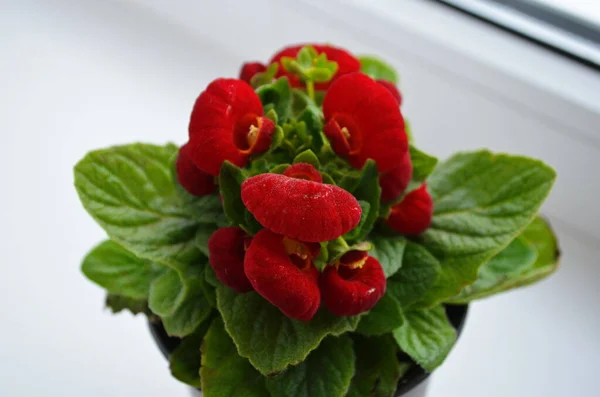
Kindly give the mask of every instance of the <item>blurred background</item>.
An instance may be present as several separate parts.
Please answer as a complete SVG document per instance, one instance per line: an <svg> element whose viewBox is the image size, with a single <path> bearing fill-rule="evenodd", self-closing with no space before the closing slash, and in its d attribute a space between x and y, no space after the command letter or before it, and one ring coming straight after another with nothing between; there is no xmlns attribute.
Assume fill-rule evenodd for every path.
<svg viewBox="0 0 600 397"><path fill-rule="evenodd" d="M600 236L598 202L600 195L600 50L599 43L600 3L596 0L477 1L471 0L230 0L208 1L180 0L0 0L0 206L2 266L0 296L0 397L37 396L188 396L186 388L171 377L167 364L152 341L144 318L125 313L114 316L103 308L104 292L81 276L80 259L105 235L80 206L73 186L72 167L88 150L133 141L184 143L192 104L210 80L220 76L236 76L242 61L267 60L278 48L297 42L330 42L357 53L381 56L400 71L405 112L420 148L443 159L455 151L484 147L539 157L558 169L558 181L543 210L557 230L563 252L561 270L543 283L473 304L464 333L445 364L433 374L428 397L556 397L597 395L597 371L600 367Z"/></svg>

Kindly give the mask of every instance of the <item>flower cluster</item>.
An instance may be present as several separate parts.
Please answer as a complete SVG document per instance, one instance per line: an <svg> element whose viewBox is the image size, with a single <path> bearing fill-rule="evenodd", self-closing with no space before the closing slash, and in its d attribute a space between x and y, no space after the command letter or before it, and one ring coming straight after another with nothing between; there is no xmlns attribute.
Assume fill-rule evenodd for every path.
<svg viewBox="0 0 600 397"><path fill-rule="evenodd" d="M220 281L241 294L255 290L289 317L302 321L309 321L323 304L332 313L339 316L351 316L370 310L385 293L386 279L380 263L365 250L354 249L346 244L343 236L358 227L365 215L357 198L330 180L324 181L324 168L340 174L363 169L368 160L374 160L379 174L380 201L391 204L382 222L395 231L409 235L422 233L431 223L432 201L424 184L404 195L411 179L412 168L405 122L400 109L401 95L393 83L383 80L378 81L360 72L360 62L347 51L332 46L315 45L287 47L273 56L268 66L257 62L243 64L239 79L216 79L196 99L189 126L189 142L180 149L176 170L179 182L189 193L199 196L211 193L216 189L215 179L225 161L249 169L252 175L241 183L240 196L246 209L263 228L254 233L237 225L217 230L209 240L210 263ZM317 152L318 158L326 158L321 169L307 162L286 163L285 158L276 156L278 142L273 138L283 118L275 110L265 116L265 105L256 91L278 79L283 79L302 98L304 107L318 108L319 133L325 143ZM324 246L333 240L345 247L335 259L320 269L315 265ZM295 154L311 146L287 136L288 152ZM260 158L272 161L272 170L256 171L252 163ZM290 116L283 127L298 125ZM304 86L308 95L302 95Z"/></svg>

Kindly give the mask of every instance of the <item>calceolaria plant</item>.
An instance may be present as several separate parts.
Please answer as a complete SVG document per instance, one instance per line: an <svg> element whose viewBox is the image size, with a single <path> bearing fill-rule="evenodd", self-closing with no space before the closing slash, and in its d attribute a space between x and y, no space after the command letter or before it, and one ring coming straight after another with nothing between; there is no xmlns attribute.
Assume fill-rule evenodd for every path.
<svg viewBox="0 0 600 397"><path fill-rule="evenodd" d="M181 342L170 358L173 376L203 391L205 396L392 396L407 369L417 365L430 372L444 361L457 336L445 313L446 305L461 304L540 280L557 269L557 244L549 225L536 214L555 181L555 171L539 160L482 150L457 154L442 163L413 144L402 112L396 72L388 64L371 57L357 57L330 45L312 45L287 47L266 63L243 64L239 79L223 78L212 81L196 100L190 117L188 142L181 146L136 143L89 152L75 167L75 184L84 207L105 230L109 239L96 246L83 261L82 270L88 278L108 290L107 305L115 311L143 312Z"/></svg>

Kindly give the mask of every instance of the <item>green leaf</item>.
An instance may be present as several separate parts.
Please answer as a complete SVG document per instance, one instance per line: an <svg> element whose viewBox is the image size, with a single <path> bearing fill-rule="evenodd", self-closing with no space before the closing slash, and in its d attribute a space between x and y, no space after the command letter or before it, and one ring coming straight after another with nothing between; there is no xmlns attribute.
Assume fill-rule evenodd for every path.
<svg viewBox="0 0 600 397"><path fill-rule="evenodd" d="M320 244L320 248L318 256L313 261L314 264L321 273L327 265L329 260L328 242L321 242Z"/></svg>
<svg viewBox="0 0 600 397"><path fill-rule="evenodd" d="M263 85L255 90L265 108L269 104L273 105L273 108L277 114L278 122L281 124L287 121L291 114L292 94L288 78L286 77L281 77L272 83Z"/></svg>
<svg viewBox="0 0 600 397"><path fill-rule="evenodd" d="M299 163L307 163L312 165L318 170L320 166L320 162L318 158L312 150L305 150L296 156L293 161L294 164Z"/></svg>
<svg viewBox="0 0 600 397"><path fill-rule="evenodd" d="M128 310L134 315L141 313L148 314L148 308L146 300L144 299L133 298L125 296L114 294L107 294L105 303L106 307L110 308L113 313L118 313L124 310Z"/></svg>
<svg viewBox="0 0 600 397"><path fill-rule="evenodd" d="M82 272L92 281L104 288L110 293L143 300L148 297L150 283L164 271L164 267L154 264L150 261L139 258L113 241L107 240L95 247L84 259L82 265Z"/></svg>
<svg viewBox="0 0 600 397"><path fill-rule="evenodd" d="M225 330L222 319L218 316L213 322L205 336L202 348L202 364L200 372L202 391L204 397L266 397L270 395L265 386L265 379L250 363L247 359L240 356L233 341Z"/></svg>
<svg viewBox="0 0 600 397"><path fill-rule="evenodd" d="M173 180L172 159L178 149L174 144L159 146L147 144L132 144L123 146L117 146L88 153L75 167L75 185L83 205L90 214L106 231L112 240L139 257L177 269L183 269L200 258L202 254L195 247L194 238L199 222L194 219L193 212L177 194L177 183Z"/></svg>
<svg viewBox="0 0 600 397"><path fill-rule="evenodd" d="M394 397L400 379L411 368L411 363L403 362L398 361L397 353L398 349L394 340L390 335L384 335L376 337L367 337L356 334L353 335L353 343L356 359L356 371L351 383L347 397Z"/></svg>
<svg viewBox="0 0 600 397"><path fill-rule="evenodd" d="M434 257L423 247L413 242L407 241L403 256L402 265L399 270L388 279L387 288L386 293L393 297L404 312L420 300L435 283L441 271L438 260Z"/></svg>
<svg viewBox="0 0 600 397"><path fill-rule="evenodd" d="M339 337L328 337L323 340L317 349L312 351L306 360L295 366L289 368L276 376L268 377L266 382L267 388L272 396L301 397L307 396L316 397L342 397L346 395L355 369L355 361L351 338L345 334Z"/></svg>
<svg viewBox="0 0 600 397"><path fill-rule="evenodd" d="M433 371L437 367L444 361L455 342L456 338L456 332L448 320L443 306L439 305L433 308L414 310L404 313L404 322L402 326L393 331L393 335L399 347L412 358L422 367L429 372Z"/></svg>
<svg viewBox="0 0 600 397"><path fill-rule="evenodd" d="M335 263L339 261L343 255L350 251L370 251L374 246L369 242L365 241L356 244L350 245L341 237L339 238L329 241L327 246L328 256L328 263Z"/></svg>
<svg viewBox="0 0 600 397"><path fill-rule="evenodd" d="M347 190L355 196L357 200L368 202L370 207L366 219L362 223L361 227L354 238L348 242L363 241L371 231L379 214L381 190L379 183L379 176L376 164L373 160L369 159L364 165L359 178L357 186L352 190Z"/></svg>
<svg viewBox="0 0 600 397"><path fill-rule="evenodd" d="M182 187L178 184L177 193L181 202L181 206L188 209L192 217L200 224L208 224L217 225L222 227L228 225L228 222L223 212L222 206L218 194L205 195L200 197L191 195Z"/></svg>
<svg viewBox="0 0 600 397"><path fill-rule="evenodd" d="M171 336L184 337L195 331L198 327L209 315L212 309L205 292L204 267L200 267L198 275L193 275L185 278L185 296L183 301L171 315L162 318L164 327L167 333Z"/></svg>
<svg viewBox="0 0 600 397"><path fill-rule="evenodd" d="M222 315L227 330L236 344L240 355L247 357L254 366L263 374L272 374L283 370L290 365L296 365L305 359L312 350L316 348L326 335L339 335L347 331L354 330L358 322L358 317L336 317L321 309L310 322L302 322L288 318L275 307L255 292L239 294L224 286L218 286L217 291L217 306Z"/></svg>
<svg viewBox="0 0 600 397"><path fill-rule="evenodd" d="M352 241L356 241L360 236L365 226L365 224L369 218L370 208L371 208L369 202L363 200L359 200L358 202L362 210L361 214L361 218L357 226L349 232L342 236L347 240Z"/></svg>
<svg viewBox="0 0 600 397"><path fill-rule="evenodd" d="M375 57L371 56L358 56L361 66L361 72L369 76L374 79L381 79L386 80L395 84L398 84L398 78L397 73L393 67L384 61Z"/></svg>
<svg viewBox="0 0 600 397"><path fill-rule="evenodd" d="M219 183L221 195L223 203L223 209L227 217L233 226L245 225L245 211L246 209L241 198L241 184L247 177L244 171L228 161L225 161L221 167L219 178Z"/></svg>
<svg viewBox="0 0 600 397"><path fill-rule="evenodd" d="M380 335L391 332L402 325L403 321L402 309L397 301L387 292L369 312L362 316L357 328L356 331L365 335Z"/></svg>
<svg viewBox="0 0 600 397"><path fill-rule="evenodd" d="M380 263L386 276L389 277L398 271L398 270L402 265L404 250L407 242L404 237L395 235L389 236L385 236L375 235L370 238L373 248L370 253L370 255L376 258Z"/></svg>
<svg viewBox="0 0 600 397"><path fill-rule="evenodd" d="M273 81L277 74L279 67L279 63L275 62L269 65L265 71L255 74L251 79L250 83L253 88L257 88L265 84L269 84Z"/></svg>
<svg viewBox="0 0 600 397"><path fill-rule="evenodd" d="M181 305L184 301L187 295L187 291L185 286L178 273L174 270L168 269L163 275L153 281L150 287L150 292L148 302L149 307L152 312L159 316L164 317L172 315Z"/></svg>
<svg viewBox="0 0 600 397"><path fill-rule="evenodd" d="M195 244L197 248L204 256L209 257L210 253L208 249L208 241L212 235L218 228L216 225L200 225L197 231L195 238Z"/></svg>
<svg viewBox="0 0 600 397"><path fill-rule="evenodd" d="M425 181L434 170L438 162L438 159L423 152L418 149L412 145L409 145L409 151L413 168L412 181L421 183Z"/></svg>
<svg viewBox="0 0 600 397"><path fill-rule="evenodd" d="M169 357L169 367L172 375L177 379L193 387L200 388L201 386L200 376L201 358L201 346L205 335L211 323L210 319L207 319L190 335L182 339L179 345Z"/></svg>
<svg viewBox="0 0 600 397"><path fill-rule="evenodd" d="M425 304L431 305L452 297L459 293L463 288L476 280L479 267L503 249L531 222L550 190L556 177L554 170L540 161L524 157L501 154L492 154L488 150L457 154L436 168L427 181L434 203L434 215L431 227L416 239L439 261L441 271L440 276L425 298Z"/></svg>
<svg viewBox="0 0 600 397"><path fill-rule="evenodd" d="M447 301L451 303L466 303L515 288L527 285L540 280L552 273L556 268L558 263L556 239L547 223L542 219L538 217L527 227L522 235L516 239L506 248L479 269L478 279L472 284L466 287L455 297Z"/></svg>

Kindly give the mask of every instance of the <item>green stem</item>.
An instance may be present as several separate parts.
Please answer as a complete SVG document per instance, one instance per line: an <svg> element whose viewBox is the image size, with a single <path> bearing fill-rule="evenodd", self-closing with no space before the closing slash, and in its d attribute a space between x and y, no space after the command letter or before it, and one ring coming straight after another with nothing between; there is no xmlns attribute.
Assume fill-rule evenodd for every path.
<svg viewBox="0 0 600 397"><path fill-rule="evenodd" d="M306 87L308 96L314 101L315 99L314 86L314 82L310 80L309 80L307 81L306 82Z"/></svg>

